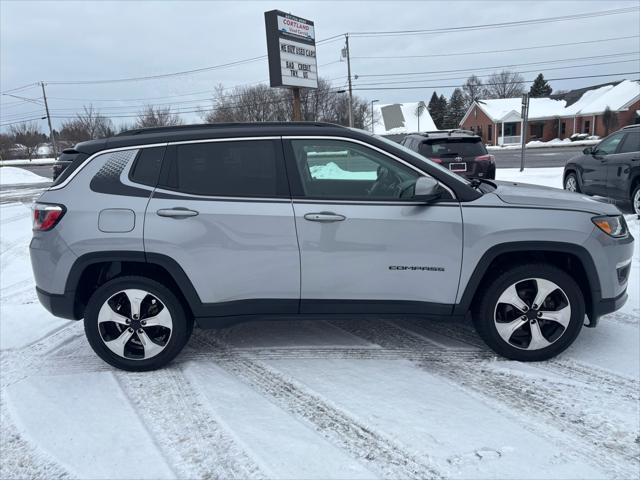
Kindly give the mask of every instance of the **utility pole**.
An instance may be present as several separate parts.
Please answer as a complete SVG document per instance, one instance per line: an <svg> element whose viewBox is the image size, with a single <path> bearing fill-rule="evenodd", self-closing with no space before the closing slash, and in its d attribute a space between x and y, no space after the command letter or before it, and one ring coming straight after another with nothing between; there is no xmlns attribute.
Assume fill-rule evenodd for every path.
<svg viewBox="0 0 640 480"><path fill-rule="evenodd" d="M374 103L380 101L376 99L371 101L371 132L374 133Z"/></svg>
<svg viewBox="0 0 640 480"><path fill-rule="evenodd" d="M522 108L521 115L522 119L521 134L521 161L520 172L524 171L525 161L526 139L527 135L526 134L528 121L529 101L529 94L525 92L522 96Z"/></svg>
<svg viewBox="0 0 640 480"><path fill-rule="evenodd" d="M58 157L56 141L53 132L49 110L46 95L44 82L40 82L41 84L46 115L49 127L50 137L52 143L54 158Z"/></svg>
<svg viewBox="0 0 640 480"><path fill-rule="evenodd" d="M348 110L349 127L353 127L353 110L352 87L352 83L350 62L349 43L349 34L345 34L346 44L345 50L346 50L347 65L348 71Z"/></svg>
<svg viewBox="0 0 640 480"><path fill-rule="evenodd" d="M301 103L300 90L298 87L292 88L293 100L293 121L302 121Z"/></svg>

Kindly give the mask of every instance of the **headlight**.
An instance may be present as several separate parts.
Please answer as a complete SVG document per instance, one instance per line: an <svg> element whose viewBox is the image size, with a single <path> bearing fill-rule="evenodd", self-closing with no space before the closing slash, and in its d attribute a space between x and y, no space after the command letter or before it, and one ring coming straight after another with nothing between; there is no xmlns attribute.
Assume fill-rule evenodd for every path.
<svg viewBox="0 0 640 480"><path fill-rule="evenodd" d="M628 232L628 228L623 216L600 216L592 218L592 222L603 232L612 237L618 238L626 236Z"/></svg>

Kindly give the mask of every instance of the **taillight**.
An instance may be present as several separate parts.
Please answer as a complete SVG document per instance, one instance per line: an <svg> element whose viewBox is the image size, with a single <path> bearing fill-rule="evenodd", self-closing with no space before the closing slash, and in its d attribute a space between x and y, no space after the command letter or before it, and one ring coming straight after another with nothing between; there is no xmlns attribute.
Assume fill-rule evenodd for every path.
<svg viewBox="0 0 640 480"><path fill-rule="evenodd" d="M35 231L47 231L53 229L63 216L66 210L64 206L53 204L46 204L36 203L33 207L33 225L32 229Z"/></svg>
<svg viewBox="0 0 640 480"><path fill-rule="evenodd" d="M436 163L442 163L442 160L439 158L437 158L429 157L430 160Z"/></svg>
<svg viewBox="0 0 640 480"><path fill-rule="evenodd" d="M478 161L488 161L492 163L496 162L495 161L495 157L494 156L490 154L485 154L487 155L483 155L475 157L475 160Z"/></svg>

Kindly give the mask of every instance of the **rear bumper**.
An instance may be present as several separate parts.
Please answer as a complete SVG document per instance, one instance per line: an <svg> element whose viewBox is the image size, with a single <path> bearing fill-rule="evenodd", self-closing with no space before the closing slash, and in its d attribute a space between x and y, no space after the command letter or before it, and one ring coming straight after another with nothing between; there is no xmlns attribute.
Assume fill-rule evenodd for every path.
<svg viewBox="0 0 640 480"><path fill-rule="evenodd" d="M37 295L40 302L50 313L57 317L73 320L78 320L79 318L75 312L75 292L65 292L65 294L52 294L36 287Z"/></svg>

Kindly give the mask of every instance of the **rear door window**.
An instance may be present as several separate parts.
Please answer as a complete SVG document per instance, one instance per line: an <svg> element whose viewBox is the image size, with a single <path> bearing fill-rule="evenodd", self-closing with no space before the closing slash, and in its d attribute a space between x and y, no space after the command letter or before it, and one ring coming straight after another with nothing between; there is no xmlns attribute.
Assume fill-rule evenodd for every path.
<svg viewBox="0 0 640 480"><path fill-rule="evenodd" d="M277 142L272 140L254 140L250 141L230 141L184 144L170 147L168 154L170 159L167 177L163 182L163 186L186 193L211 196L265 197L288 196L288 189L281 155L278 155Z"/></svg>
<svg viewBox="0 0 640 480"><path fill-rule="evenodd" d="M157 183L161 168L165 147L153 147L149 148L145 148L141 150L132 168L130 175L130 179L134 182L153 187L155 187Z"/></svg>
<svg viewBox="0 0 640 480"><path fill-rule="evenodd" d="M427 157L432 158L474 157L486 155L487 151L482 142L478 140L468 139L455 140L449 139L443 139L441 140L432 140L422 143L419 148L419 153Z"/></svg>

